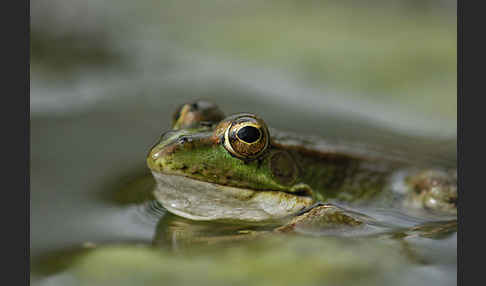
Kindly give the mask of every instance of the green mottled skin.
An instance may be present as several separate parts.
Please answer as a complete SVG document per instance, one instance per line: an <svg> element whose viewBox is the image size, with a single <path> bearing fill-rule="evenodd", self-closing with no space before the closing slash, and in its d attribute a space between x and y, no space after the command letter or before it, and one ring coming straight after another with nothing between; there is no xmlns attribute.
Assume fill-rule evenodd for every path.
<svg viewBox="0 0 486 286"><path fill-rule="evenodd" d="M291 193L311 190L316 200L323 201L328 198L337 198L349 200L372 196L384 187L390 174L396 169L397 163L379 161L360 157L345 153L333 152L328 153L311 149L311 146L307 147L305 140L299 140L297 146L295 142L299 139L292 138L292 145L286 144L284 140L278 140L279 134L276 130L272 130L272 136L270 147L260 158L248 162L235 157L228 153L220 143L221 137L215 136L212 129L207 127L195 128L172 131L169 138L163 138L159 144L153 148L148 159L148 164L152 170L157 170L186 176L195 179L224 185L261 190L273 190ZM291 182L282 182L274 176L270 163L272 154L283 151L288 153L292 159L290 164L295 164L297 174ZM157 159L153 159L157 153Z"/></svg>
<svg viewBox="0 0 486 286"><path fill-rule="evenodd" d="M385 170L371 170L366 164L364 159L355 158L344 154L330 155L322 154L318 157L310 155L300 150L290 152L297 160L299 166L302 171L299 180L307 184L320 195L318 199L331 198L339 198L345 200L353 200L372 196L382 189L386 183L388 177L392 170L392 168Z"/></svg>
<svg viewBox="0 0 486 286"><path fill-rule="evenodd" d="M362 146L328 142L320 138L296 135L272 129L267 131L264 121L252 114L237 114L225 118L216 105L201 100L181 107L174 115L173 129L165 133L149 153L147 163L154 175L160 174L167 177L158 179L159 193L164 195L158 199L168 207L175 207L174 213L199 220L207 214L216 214L226 218L227 213L235 212L230 218L235 219L241 216L240 209L248 207L248 214L258 207L260 212L255 220L277 217L309 207L311 203L336 201L362 201L375 198L384 190L390 191L397 182L402 190L395 189L395 194L401 193L404 206L456 214L457 188L456 177L446 170L422 168L410 163L403 154L393 157L381 151ZM266 138L268 144L254 155L243 155L227 146L235 137L229 138L228 133L242 117L248 123L255 118L254 124L259 124L261 138ZM328 206L319 205L317 211L300 214L311 220L317 213L332 216ZM243 144L240 151L245 152L258 145ZM201 188L197 181L211 184ZM188 177L186 181L170 177ZM194 207L185 207L187 202ZM251 220L251 216L244 219Z"/></svg>

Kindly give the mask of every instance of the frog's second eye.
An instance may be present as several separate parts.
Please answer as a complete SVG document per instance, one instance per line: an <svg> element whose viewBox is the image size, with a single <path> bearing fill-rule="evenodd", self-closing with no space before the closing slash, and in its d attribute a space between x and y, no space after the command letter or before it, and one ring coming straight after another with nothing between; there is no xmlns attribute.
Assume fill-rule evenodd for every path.
<svg viewBox="0 0 486 286"><path fill-rule="evenodd" d="M225 134L224 147L232 154L238 157L250 159L258 157L267 148L269 140L268 129L262 121L256 118L244 116L233 121L226 129Z"/></svg>
<svg viewBox="0 0 486 286"><path fill-rule="evenodd" d="M213 103L206 101L202 100L198 100L191 103L185 104L179 107L173 115L172 120L172 126L174 130L185 128L189 128L197 126L199 124L212 124L221 121L224 117L223 112Z"/></svg>

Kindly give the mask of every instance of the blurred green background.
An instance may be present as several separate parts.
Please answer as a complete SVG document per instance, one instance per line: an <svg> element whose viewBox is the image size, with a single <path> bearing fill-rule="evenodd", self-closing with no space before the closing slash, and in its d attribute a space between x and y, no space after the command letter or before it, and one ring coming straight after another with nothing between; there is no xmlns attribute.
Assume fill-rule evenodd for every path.
<svg viewBox="0 0 486 286"><path fill-rule="evenodd" d="M456 119L456 26L455 1L434 0L422 1L407 0L383 1L303 1L146 1L63 1L45 0L33 2L32 29L32 62L33 80L49 76L47 70L51 73L62 72L62 77L91 68L101 70L125 63L124 69L136 72L134 64L147 73L151 68L155 72L184 60L195 63L206 60L226 70L251 69L268 71L276 77L284 76L304 86L321 90L323 95L330 90L350 99L358 98L373 102L396 104L419 113L447 119L449 124ZM33 93L34 104L38 95Z"/></svg>

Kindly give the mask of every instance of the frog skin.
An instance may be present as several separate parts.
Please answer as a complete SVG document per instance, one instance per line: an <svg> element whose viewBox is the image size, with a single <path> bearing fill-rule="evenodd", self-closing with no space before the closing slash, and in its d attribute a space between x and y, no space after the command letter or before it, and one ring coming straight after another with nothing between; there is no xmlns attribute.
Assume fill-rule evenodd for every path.
<svg viewBox="0 0 486 286"><path fill-rule="evenodd" d="M193 220L212 220L250 222L255 223L276 221L299 214L308 215L313 207L325 208L327 214L332 202L353 202L370 201L387 191L391 193L393 188L392 180L400 174L403 178L402 202L409 207L420 208L439 213L456 214L457 184L455 178L449 171L438 168L417 168L404 160L352 145L331 144L318 137L305 137L268 128L265 122L259 116L249 113L240 113L226 117L216 105L202 100L183 105L174 113L172 129L164 133L148 154L147 163L157 183L154 196L170 213ZM353 219L345 220L357 224Z"/></svg>

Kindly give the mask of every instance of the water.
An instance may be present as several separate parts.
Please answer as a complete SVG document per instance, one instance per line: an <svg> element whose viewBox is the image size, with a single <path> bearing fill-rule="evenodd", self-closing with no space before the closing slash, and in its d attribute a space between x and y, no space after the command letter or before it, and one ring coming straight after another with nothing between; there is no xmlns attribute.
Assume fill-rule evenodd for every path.
<svg viewBox="0 0 486 286"><path fill-rule="evenodd" d="M109 10L104 21L90 14L96 21L85 20L94 31L99 24L113 29L106 44L86 48L104 51L92 53L108 57L110 61L67 61L63 62L63 69L49 63L49 56L33 62L31 89L31 247L32 285L236 285L354 285L358 283L366 285L456 285L457 236L453 227L442 235L420 230L407 233L405 238L397 239L403 229L422 224L426 220L387 210L359 210L394 226L388 227L379 226L368 232L315 235L255 237L247 230L263 230L249 227L192 222L178 218L151 204L146 205L145 198L153 183L145 163L146 154L159 135L169 127L172 113L179 104L199 98L205 98L217 103L228 114L246 111L260 114L271 127L307 134L368 144L380 144L391 150L405 150L412 156L438 158L440 162L455 165L455 119L384 102L377 102L356 94L343 92L325 85L304 82L290 72L226 57L218 57L177 48L176 42L151 38L156 28L150 29L143 35L138 27L121 32L123 25L110 15L125 15L131 6L127 4ZM41 39L51 28L36 33Z"/></svg>
<svg viewBox="0 0 486 286"><path fill-rule="evenodd" d="M184 258L177 254L177 267L169 266L173 252L166 250L160 255L157 245L179 250L181 242L160 242L168 231L166 225L157 222L166 216L148 216L137 200L123 199L123 195L146 191L137 186L124 192L125 185L149 175L145 163L145 157L150 146L169 125L171 114L177 104L191 99L201 91L197 88L184 85L178 89L173 87L142 96L118 95L77 111L58 113L33 113L31 124L32 151L31 166L31 253L33 261L34 285L65 285L67 278L90 285L106 285L107 281L120 286L120 279L107 280L92 273L91 263L104 265L106 272L136 284L154 275L160 279L180 284L224 284L220 277L185 279L186 272L205 267L209 273L225 271L227 263L235 263L254 277L239 277L246 283L256 283L267 276L251 272L246 263L251 263L251 257L245 255L240 263L227 248L215 248L222 253L214 258L202 250L200 265L193 265L192 258ZM341 259L337 267L332 261L320 261L318 257L307 258L305 253L310 247L307 238L291 238L287 241L277 241L282 249L274 249L268 252L269 260L284 248L288 253L278 261L296 261L290 265L285 264L280 271L301 271L293 268L303 263L319 263L324 267L332 266L346 273L358 273L370 271L369 267L347 266L345 261L353 261L350 257L340 257L339 248L355 247L364 253L360 263L367 263L367 243L384 252L385 246L398 253L389 260L394 267L381 264L371 269L378 272L367 278L370 284L418 280L414 283L428 283L440 285L455 285L456 234L440 239L417 237L408 238L406 243L428 262L416 265L402 256L400 246L387 246L387 240L356 241L346 245L341 241L326 236L317 242L312 238L313 247L327 247L332 255ZM315 131L321 136L357 138L369 142L379 140L393 146L402 146L409 142L425 150L430 150L428 140L398 133L370 124L365 130L363 125L350 123L347 128L340 128L343 118L323 114L303 113L292 105L278 105L280 111L257 96L244 96L245 88L231 90L235 102L229 103L227 96L229 88L213 86L210 98L224 109L233 112L254 109L271 124L305 133ZM419 223L400 216L381 212L382 218L397 225L410 226ZM71 253L75 249L83 253L87 242L86 259L94 260L81 267ZM144 269L144 273L133 276L139 264L169 263L162 274L155 265ZM44 270L46 264L55 269L60 262L68 265L58 271ZM343 277L333 281L339 285L356 282ZM126 261L120 266L112 264L112 255ZM260 258L253 263L265 265L276 263ZM281 281L273 271L268 277L269 281ZM328 281L329 277L323 274L313 278L319 281ZM255 246L246 243L235 247L250 249ZM89 243L95 244L101 253L93 252ZM132 255L140 255L139 261L132 261ZM320 122L319 127L313 126L308 122ZM387 277L399 270L400 276ZM455 153L447 153L452 161ZM141 79L140 87L144 85L145 79ZM283 109L286 119L280 116ZM302 242L304 250L297 247ZM45 258L55 254L55 258Z"/></svg>

